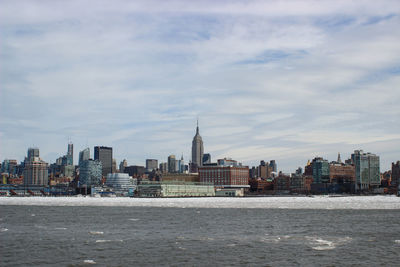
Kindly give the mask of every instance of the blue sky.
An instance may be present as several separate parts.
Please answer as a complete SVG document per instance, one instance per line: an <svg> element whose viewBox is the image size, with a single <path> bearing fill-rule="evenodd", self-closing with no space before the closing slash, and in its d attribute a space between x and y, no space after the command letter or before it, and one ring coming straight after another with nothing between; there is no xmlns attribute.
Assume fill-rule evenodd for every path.
<svg viewBox="0 0 400 267"><path fill-rule="evenodd" d="M29 146L39 146L42 158L49 162L66 153L68 139L74 143L76 160L79 150L97 145L113 146L117 163L126 158L129 164L144 164L146 158L155 158L165 162L169 154L182 155L188 162L197 116L206 151L214 158L231 157L249 165L256 165L261 160L276 160L280 170L291 172L317 155L333 161L339 151L345 160L357 148L381 155L381 170L389 169L391 162L400 159L400 1L22 1L1 1L0 5L0 160L7 158L22 160Z"/></svg>

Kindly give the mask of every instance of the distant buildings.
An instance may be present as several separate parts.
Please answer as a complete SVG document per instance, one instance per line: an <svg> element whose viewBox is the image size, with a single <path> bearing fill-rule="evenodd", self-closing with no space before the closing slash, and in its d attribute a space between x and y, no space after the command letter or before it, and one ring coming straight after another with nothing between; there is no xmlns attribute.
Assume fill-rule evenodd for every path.
<svg viewBox="0 0 400 267"><path fill-rule="evenodd" d="M95 160L99 160L102 164L102 176L106 177L108 173L112 173L113 160L112 153L112 149L111 147L99 146L95 146L94 149L94 158Z"/></svg>
<svg viewBox="0 0 400 267"><path fill-rule="evenodd" d="M116 173L117 171L117 166L116 159L113 159L112 162L112 173Z"/></svg>
<svg viewBox="0 0 400 267"><path fill-rule="evenodd" d="M199 178L200 182L207 183L212 183L216 186L221 187L248 187L249 173L249 168L246 166L230 165L226 165L228 164L222 165L218 164L217 166L207 166L199 167L198 171L199 173ZM225 160L217 161L220 162L226 162Z"/></svg>
<svg viewBox="0 0 400 267"><path fill-rule="evenodd" d="M159 169L161 173L167 173L168 171L168 164L165 162L163 162L159 164Z"/></svg>
<svg viewBox="0 0 400 267"><path fill-rule="evenodd" d="M271 160L269 164L269 168L270 166L273 172L277 172L277 165L275 161L276 160Z"/></svg>
<svg viewBox="0 0 400 267"><path fill-rule="evenodd" d="M101 184L102 174L102 164L99 160L95 160L89 159L90 160L86 160L82 161L79 167L80 171L79 178L79 182L81 186L85 185L88 187L96 186Z"/></svg>
<svg viewBox="0 0 400 267"><path fill-rule="evenodd" d="M85 149L80 152L79 153L79 158L78 165L81 165L82 162L86 160L89 160L90 158L90 150L91 149L87 148Z"/></svg>
<svg viewBox="0 0 400 267"><path fill-rule="evenodd" d="M198 171L198 167L202 166L202 162L203 158L204 150L202 138L199 133L199 128L198 123L197 121L196 133L193 139L192 144L192 155L191 168L191 172L196 172Z"/></svg>
<svg viewBox="0 0 400 267"><path fill-rule="evenodd" d="M124 173L124 169L128 166L127 160L125 158L124 160L120 162L119 168L119 172L122 173Z"/></svg>
<svg viewBox="0 0 400 267"><path fill-rule="evenodd" d="M156 159L146 159L146 171L149 172L150 172L158 168L158 160Z"/></svg>
<svg viewBox="0 0 400 267"><path fill-rule="evenodd" d="M354 162L355 168L356 191L361 190L369 189L370 186L376 187L380 185L380 167L379 156L369 153L364 153L363 150L355 150L351 157L353 164Z"/></svg>
<svg viewBox="0 0 400 267"><path fill-rule="evenodd" d="M391 186L399 189L400 181L400 161L395 162L397 163L392 163L391 176Z"/></svg>
<svg viewBox="0 0 400 267"><path fill-rule="evenodd" d="M329 162L320 157L317 157L313 159L312 164L312 169L313 183L329 183Z"/></svg>
<svg viewBox="0 0 400 267"><path fill-rule="evenodd" d="M17 168L18 164L17 160L11 159L5 159L1 165L0 171L2 172L0 173L6 173L10 175L10 176L15 175L18 173L18 169Z"/></svg>
<svg viewBox="0 0 400 267"><path fill-rule="evenodd" d="M67 157L66 165L71 165L75 164L73 162L73 145L74 144L70 143L69 142L68 147L66 158Z"/></svg>
<svg viewBox="0 0 400 267"><path fill-rule="evenodd" d="M124 173L128 173L130 175L128 176L137 177L142 177L145 173L145 167L143 166L131 165L133 166L128 166L124 168Z"/></svg>
<svg viewBox="0 0 400 267"><path fill-rule="evenodd" d="M218 159L217 162L219 166L223 166L228 167L226 166L238 167L239 165L237 161L235 160L230 159L232 158L225 158L223 159Z"/></svg>
<svg viewBox="0 0 400 267"><path fill-rule="evenodd" d="M27 185L41 185L45 186L48 185L48 164L39 158L39 149L37 148L29 148L28 151L26 159L25 157L24 166L24 184Z"/></svg>
<svg viewBox="0 0 400 267"><path fill-rule="evenodd" d="M345 164L341 163L340 164L339 161L335 162L330 163L329 168L329 173L330 183L336 183L340 184L349 183L355 184L355 166L350 164Z"/></svg>
<svg viewBox="0 0 400 267"><path fill-rule="evenodd" d="M211 163L211 155L208 153L204 153L206 154L203 154L202 162L203 164L207 164Z"/></svg>
<svg viewBox="0 0 400 267"><path fill-rule="evenodd" d="M175 173L176 171L176 160L175 155L170 155L168 158L168 172L171 173Z"/></svg>

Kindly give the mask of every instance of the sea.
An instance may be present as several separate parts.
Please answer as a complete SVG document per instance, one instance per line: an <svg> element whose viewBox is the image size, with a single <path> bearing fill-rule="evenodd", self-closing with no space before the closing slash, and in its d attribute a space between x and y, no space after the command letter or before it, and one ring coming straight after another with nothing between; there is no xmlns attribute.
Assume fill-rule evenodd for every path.
<svg viewBox="0 0 400 267"><path fill-rule="evenodd" d="M400 266L400 197L340 197L208 198L152 199L109 198L15 197L0 197L0 266L224 266Z"/></svg>

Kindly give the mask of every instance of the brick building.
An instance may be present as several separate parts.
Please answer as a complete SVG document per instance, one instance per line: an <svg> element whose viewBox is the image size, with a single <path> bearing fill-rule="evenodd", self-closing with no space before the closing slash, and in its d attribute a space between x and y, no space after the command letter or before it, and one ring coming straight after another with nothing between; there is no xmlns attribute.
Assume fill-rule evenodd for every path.
<svg viewBox="0 0 400 267"><path fill-rule="evenodd" d="M248 187L249 173L249 168L246 166L235 167L233 166L203 166L198 168L200 182L207 183L213 183L217 187Z"/></svg>
<svg viewBox="0 0 400 267"><path fill-rule="evenodd" d="M353 165L335 163L331 163L329 167L329 173L330 183L338 183L340 184L345 183L355 183L355 166Z"/></svg>

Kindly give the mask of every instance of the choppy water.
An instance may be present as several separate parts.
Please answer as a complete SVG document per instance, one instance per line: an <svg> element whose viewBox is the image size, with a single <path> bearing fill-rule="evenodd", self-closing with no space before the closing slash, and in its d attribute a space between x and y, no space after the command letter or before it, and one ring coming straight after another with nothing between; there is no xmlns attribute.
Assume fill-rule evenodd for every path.
<svg viewBox="0 0 400 267"><path fill-rule="evenodd" d="M38 206L0 206L0 266L87 266L91 265L108 266L167 266L219 266L223 265L280 266L341 266L345 265L400 266L400 210L332 210L310 209L255 209L233 208L184 208L140 207L93 207L70 206L66 207Z"/></svg>

